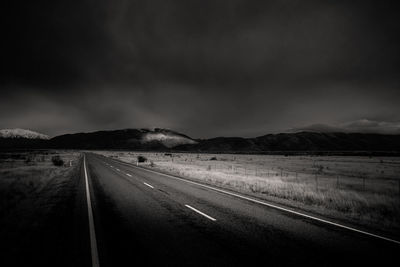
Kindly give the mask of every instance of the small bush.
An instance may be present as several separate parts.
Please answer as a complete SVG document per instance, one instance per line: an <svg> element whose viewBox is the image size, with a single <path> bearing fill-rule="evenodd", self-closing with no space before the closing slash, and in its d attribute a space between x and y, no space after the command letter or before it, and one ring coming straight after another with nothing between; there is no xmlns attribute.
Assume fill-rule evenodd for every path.
<svg viewBox="0 0 400 267"><path fill-rule="evenodd" d="M214 156L215 157L211 157L210 160L216 160L218 159Z"/></svg>
<svg viewBox="0 0 400 267"><path fill-rule="evenodd" d="M147 158L143 156L142 157L141 155L137 157L139 163L142 163L147 161Z"/></svg>
<svg viewBox="0 0 400 267"><path fill-rule="evenodd" d="M51 160L52 160L53 165L58 166L63 166L64 164L64 162L59 155L55 155L57 156L52 156Z"/></svg>
<svg viewBox="0 0 400 267"><path fill-rule="evenodd" d="M25 160L25 163L28 164L32 162L32 157L31 156L27 156Z"/></svg>

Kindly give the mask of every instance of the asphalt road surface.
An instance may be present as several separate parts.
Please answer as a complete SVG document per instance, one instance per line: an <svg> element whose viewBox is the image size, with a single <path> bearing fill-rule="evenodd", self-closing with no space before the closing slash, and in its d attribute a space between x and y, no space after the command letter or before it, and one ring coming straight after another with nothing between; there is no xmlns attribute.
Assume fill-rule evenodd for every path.
<svg viewBox="0 0 400 267"><path fill-rule="evenodd" d="M268 207L198 185L153 172L95 154L86 153L87 178L83 169L81 179L87 179L93 218L91 232L86 229L82 234L90 235L92 241L88 252L95 266L147 266L151 265L176 266L230 266L261 265L266 266L289 265L315 265L319 266L360 265L378 265L390 266L399 264L400 245L387 241L337 227L283 211ZM85 217L88 226L91 218ZM84 182L80 182L81 187L85 186Z"/></svg>

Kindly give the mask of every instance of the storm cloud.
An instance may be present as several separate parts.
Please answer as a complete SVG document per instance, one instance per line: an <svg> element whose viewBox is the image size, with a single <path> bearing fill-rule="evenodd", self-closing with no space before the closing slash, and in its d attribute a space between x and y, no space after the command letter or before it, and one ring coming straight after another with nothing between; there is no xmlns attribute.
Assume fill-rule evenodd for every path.
<svg viewBox="0 0 400 267"><path fill-rule="evenodd" d="M161 0L143 1L85 1L31 1L10 3L2 12L5 29L3 33L0 112L0 128L27 128L51 135L80 131L137 127L162 127L181 131L195 137L226 135L254 136L314 124L340 125L364 119L377 122L396 123L400 121L399 65L400 61L398 36L400 23L393 2L363 1L202 1L198 0L176 1Z"/></svg>

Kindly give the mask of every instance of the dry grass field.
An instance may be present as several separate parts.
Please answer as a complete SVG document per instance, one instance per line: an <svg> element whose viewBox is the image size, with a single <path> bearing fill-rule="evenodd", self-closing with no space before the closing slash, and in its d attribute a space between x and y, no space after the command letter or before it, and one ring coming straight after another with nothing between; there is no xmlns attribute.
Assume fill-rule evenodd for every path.
<svg viewBox="0 0 400 267"><path fill-rule="evenodd" d="M74 259L73 255L76 245L72 246L74 238L70 233L74 227L74 207L76 191L76 184L78 180L80 167L80 153L69 151L57 151L6 152L0 153L0 248L2 255L0 262L0 266L28 266L27 264L34 266L60 266L64 262L70 262ZM54 165L52 158L56 159L57 155L63 162L57 160Z"/></svg>
<svg viewBox="0 0 400 267"><path fill-rule="evenodd" d="M51 209L53 205L57 202L58 195L68 182L71 176L76 174L76 167L79 160L80 154L76 152L50 151L37 151L33 152L18 152L0 153L0 222L2 226L9 225L17 226L21 220L29 220L33 216L32 212L45 212ZM59 155L64 162L63 166L55 166L52 161L52 157ZM33 223L38 221L36 218Z"/></svg>
<svg viewBox="0 0 400 267"><path fill-rule="evenodd" d="M117 152L103 151L98 153L127 162L136 164L138 155L146 157L147 161L139 165L199 181L269 200L296 208L317 213L328 217L347 220L357 224L376 227L392 232L398 232L400 228L400 158L388 157L323 156L287 156L218 154L160 153L131 152Z"/></svg>

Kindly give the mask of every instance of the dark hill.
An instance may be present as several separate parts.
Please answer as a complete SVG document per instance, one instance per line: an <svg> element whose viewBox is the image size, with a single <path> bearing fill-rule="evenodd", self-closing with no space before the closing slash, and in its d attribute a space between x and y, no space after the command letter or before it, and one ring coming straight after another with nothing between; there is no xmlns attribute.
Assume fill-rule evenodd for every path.
<svg viewBox="0 0 400 267"><path fill-rule="evenodd" d="M25 148L34 149L38 149L43 148L48 146L49 142L48 140L40 139L20 138L4 138L0 137L0 149L27 149Z"/></svg>
<svg viewBox="0 0 400 267"><path fill-rule="evenodd" d="M360 134L362 133L325 133L303 132L297 133L290 133L270 134L254 138L242 138L222 137L204 140L199 140L199 143L195 145L185 145L176 147L175 149L184 151L213 152L256 152L279 151L400 151L400 135Z"/></svg>
<svg viewBox="0 0 400 267"><path fill-rule="evenodd" d="M153 130L143 129L130 129L107 131L100 131L88 133L67 134L55 137L49 140L49 146L52 148L62 148L85 149L118 149L141 150L166 150L172 142L178 140L182 143L196 143L193 140L185 135L170 130L157 128Z"/></svg>

